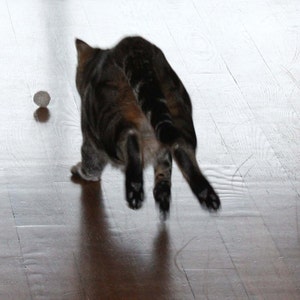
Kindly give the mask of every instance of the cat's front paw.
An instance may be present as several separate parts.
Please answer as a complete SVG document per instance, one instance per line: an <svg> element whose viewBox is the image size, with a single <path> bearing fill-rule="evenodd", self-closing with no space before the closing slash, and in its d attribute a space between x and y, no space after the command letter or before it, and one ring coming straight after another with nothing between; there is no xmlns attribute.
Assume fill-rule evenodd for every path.
<svg viewBox="0 0 300 300"><path fill-rule="evenodd" d="M70 170L72 174L72 175L79 176L80 176L81 164L81 162L77 163L76 165L72 166Z"/></svg>
<svg viewBox="0 0 300 300"><path fill-rule="evenodd" d="M130 182L126 184L126 197L128 204L130 208L135 210L141 208L144 199L143 184L142 182Z"/></svg>
<svg viewBox="0 0 300 300"><path fill-rule="evenodd" d="M99 181L100 179L99 177L90 175L85 173L82 168L82 163L80 162L71 167L71 172L74 176L78 176L85 180L90 181Z"/></svg>
<svg viewBox="0 0 300 300"><path fill-rule="evenodd" d="M210 211L217 211L221 208L221 204L220 200L218 196L212 187L209 186L209 187L203 189L201 192L197 193L197 197L202 207Z"/></svg>

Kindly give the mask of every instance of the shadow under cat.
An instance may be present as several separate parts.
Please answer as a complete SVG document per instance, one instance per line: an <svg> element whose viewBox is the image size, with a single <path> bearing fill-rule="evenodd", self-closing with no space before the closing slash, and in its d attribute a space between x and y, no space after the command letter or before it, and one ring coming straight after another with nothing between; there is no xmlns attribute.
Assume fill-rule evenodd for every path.
<svg viewBox="0 0 300 300"><path fill-rule="evenodd" d="M84 290L84 296L89 299L172 299L172 277L170 273L170 251L169 233L164 223L161 223L156 236L153 242L153 248L151 253L138 253L132 249L132 242L124 240L124 235L114 231L108 219L104 206L101 185L97 182L88 182L73 176L72 181L77 184L81 184L81 212L79 249L78 253L75 257L78 269Z"/></svg>

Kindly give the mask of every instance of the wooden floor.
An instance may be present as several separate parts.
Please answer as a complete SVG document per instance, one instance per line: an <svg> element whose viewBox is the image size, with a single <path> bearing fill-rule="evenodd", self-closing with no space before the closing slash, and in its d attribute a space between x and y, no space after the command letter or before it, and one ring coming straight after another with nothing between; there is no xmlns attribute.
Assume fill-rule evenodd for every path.
<svg viewBox="0 0 300 300"><path fill-rule="evenodd" d="M126 0L80 1L0 0L0 217L0 300L45 299L222 299L300 299L300 27L300 0L162 0L143 1ZM76 59L74 40L76 36L94 45L110 47L122 37L138 33L161 47L185 84L193 100L195 125L199 141L198 160L204 172L221 195L223 210L216 216L202 211L176 167L173 173L173 198L170 220L161 222L152 197L153 169L147 169L145 174L147 201L139 212L127 208L124 198L124 177L119 171L109 168L105 171L101 184L77 182L70 177L69 168L80 159L81 134L79 113L80 101L74 82ZM39 90L47 90L52 98L48 111L38 110L31 98Z"/></svg>

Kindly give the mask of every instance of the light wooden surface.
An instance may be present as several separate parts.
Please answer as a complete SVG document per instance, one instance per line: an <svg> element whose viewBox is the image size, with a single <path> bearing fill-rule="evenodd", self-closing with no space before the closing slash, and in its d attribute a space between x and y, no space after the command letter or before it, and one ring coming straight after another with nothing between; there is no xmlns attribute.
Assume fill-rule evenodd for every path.
<svg viewBox="0 0 300 300"><path fill-rule="evenodd" d="M296 0L169 0L138 1L128 0L78 1L0 0L0 91L0 299L235 299L300 299L300 178L300 2ZM74 82L76 59L74 40L76 36L94 45L111 47L124 35L139 34L157 44L165 53L168 59L185 84L193 100L195 125L199 142L198 159L203 170L220 194L223 208L218 216L202 211L176 167L173 174L171 218L164 224L160 222L152 195L153 171L147 168L145 175L147 200L140 212L127 209L124 194L124 176L118 171L107 167L100 185L71 181L69 167L80 159L81 136L79 118L80 102ZM31 99L38 90L47 90L52 98L48 111L38 110Z"/></svg>

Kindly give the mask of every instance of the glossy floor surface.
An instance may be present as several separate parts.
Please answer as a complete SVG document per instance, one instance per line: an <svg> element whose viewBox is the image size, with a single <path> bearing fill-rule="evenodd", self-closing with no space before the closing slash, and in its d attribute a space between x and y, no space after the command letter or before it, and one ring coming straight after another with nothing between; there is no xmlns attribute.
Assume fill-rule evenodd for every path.
<svg viewBox="0 0 300 300"><path fill-rule="evenodd" d="M126 0L80 1L0 0L0 99L0 299L213 299L300 299L300 89L300 2L296 0L166 0L140 1ZM74 82L76 59L74 39L78 37L94 45L111 48L121 37L132 34L142 35L160 47L185 84L193 100L195 125L199 141L197 156L202 169L220 194L223 208L218 216L202 211L176 167L173 174L171 218L165 223L161 222L152 197L153 171L147 168L145 175L147 200L140 212L128 209L124 199L124 176L110 167L105 170L101 184L79 182L70 178L69 167L80 159L81 136L79 111L80 101ZM53 98L47 110L38 110L31 98L39 90L47 90Z"/></svg>

